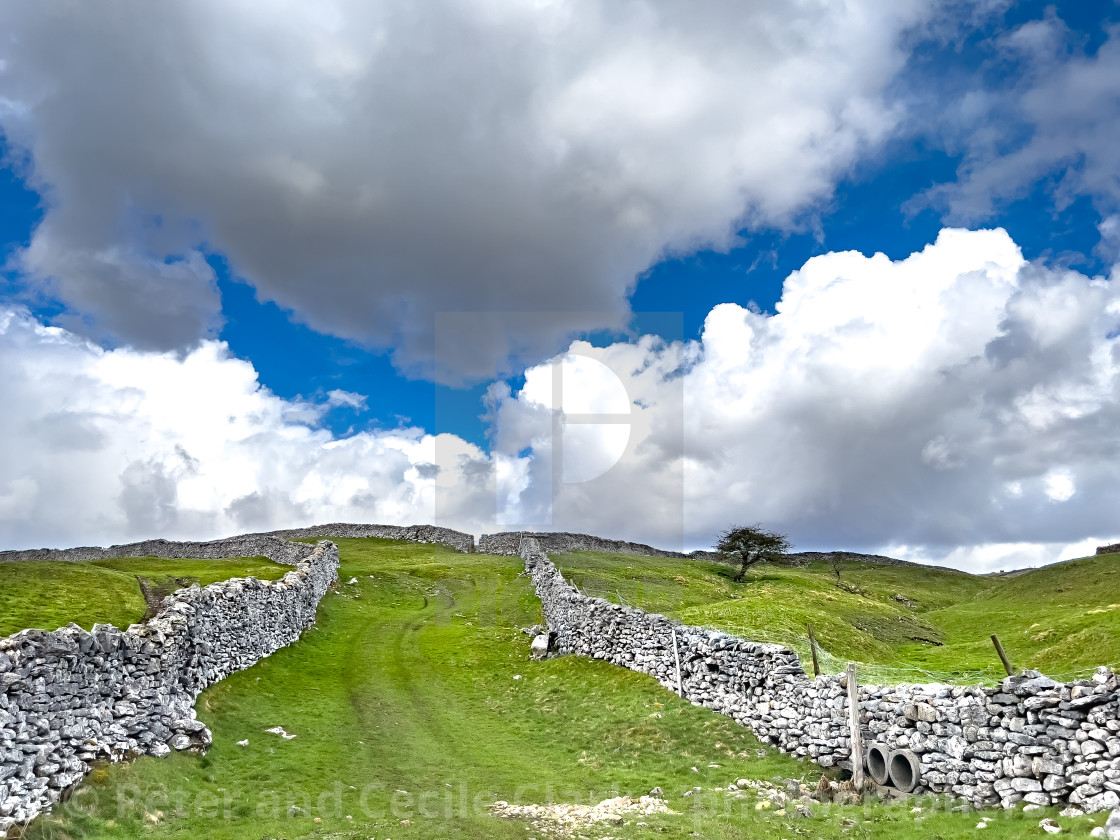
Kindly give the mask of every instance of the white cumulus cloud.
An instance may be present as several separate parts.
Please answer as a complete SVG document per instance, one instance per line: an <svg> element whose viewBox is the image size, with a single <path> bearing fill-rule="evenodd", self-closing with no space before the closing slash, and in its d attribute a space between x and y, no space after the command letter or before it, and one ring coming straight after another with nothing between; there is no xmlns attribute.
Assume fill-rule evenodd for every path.
<svg viewBox="0 0 1120 840"><path fill-rule="evenodd" d="M581 484L547 483L552 471L550 439L533 395L495 391L496 452L508 456L534 445L520 513L557 526L702 547L725 525L758 521L789 532L800 547L894 551L897 555L982 568L1055 559L1120 532L1120 301L1120 282L1027 263L1005 231L946 230L927 248L900 261L848 252L817 256L789 276L773 317L727 303L711 310L700 341L667 344L654 341L597 348L573 345L613 370L631 397L634 421L626 454L601 478Z"/></svg>
<svg viewBox="0 0 1120 840"><path fill-rule="evenodd" d="M0 309L0 391L5 397L0 419L0 544L5 548L101 543L152 537L199 538L341 520L408 524L434 521L440 487L454 487L454 495L439 506L442 521L480 531L474 511L494 504L469 473L489 471L485 455L473 446L446 434L435 438L417 429L365 432L338 439L318 425L326 410L361 403L360 395L333 391L323 405L280 399L261 386L252 365L230 357L224 344L206 341L186 356L121 349L105 351L60 328L43 326L23 311ZM435 466L437 443L447 470Z"/></svg>
<svg viewBox="0 0 1120 840"><path fill-rule="evenodd" d="M673 546L704 547L723 526L758 521L787 532L799 548L846 548L984 570L1054 561L1120 538L1120 281L1027 262L1005 231L946 229L933 244L903 260L845 252L814 257L789 277L773 316L725 303L712 309L698 341L668 342L654 336L600 347L577 341L562 356L526 371L523 389L497 382L487 396L492 433L489 454L456 437L406 429L335 436L320 426L325 412L360 403L360 395L335 393L319 404L279 399L259 385L252 365L230 357L223 343L205 342L186 356L121 349L107 351L13 309L0 316L0 541L7 547L109 541L150 536L207 536L328 521L435 522L472 531L528 527L576 530Z"/></svg>

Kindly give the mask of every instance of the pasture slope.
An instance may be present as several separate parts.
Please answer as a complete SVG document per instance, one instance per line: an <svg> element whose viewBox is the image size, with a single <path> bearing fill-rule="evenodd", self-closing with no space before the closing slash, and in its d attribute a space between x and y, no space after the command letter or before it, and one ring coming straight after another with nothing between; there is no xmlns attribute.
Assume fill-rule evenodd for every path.
<svg viewBox="0 0 1120 840"><path fill-rule="evenodd" d="M771 786L786 791L792 779L815 787L821 769L769 750L731 720L679 700L648 677L573 656L531 663L523 627L540 623L540 609L518 558L458 553L441 546L372 539L342 539L338 589L323 598L316 625L297 643L206 690L198 699L198 715L214 732L207 755L180 753L97 768L63 806L29 826L27 838L470 838L546 836L534 826L492 816L494 801L591 803L618 794L641 795L658 786L675 814L659 814L581 829L585 837L825 838L972 837L978 813L938 798L854 805L784 803ZM839 657L867 650L887 666L897 667L901 656L926 664L914 651L939 648L912 637L936 631L944 648L965 644L966 604L1002 600L988 589L1020 582L937 575L914 567L843 568L839 588L830 569L758 568L737 591L720 568L702 561L579 553L556 558L564 571L588 590L675 615L692 623L783 623L781 631L796 635L807 616L819 625L823 643ZM1048 810L988 813L986 837L1043 837L1040 818L1055 818L1070 837L1085 837L1105 816L1068 818ZM1066 639L1086 629L1052 622L1044 628ZM1105 592L1109 574L1089 564L1089 569ZM1094 620L1106 625L1113 617L1106 604ZM971 661L965 648L944 661ZM1011 645L1013 655L1027 657L1032 649ZM1077 612L1059 604L1054 617ZM266 731L279 726L292 738Z"/></svg>
<svg viewBox="0 0 1120 840"><path fill-rule="evenodd" d="M741 584L730 580L735 570L719 563L591 552L550 555L562 573L586 594L668 615L685 623L721 629L748 639L787 644L809 661L808 624L813 626L828 672L838 672L848 660L864 663L861 671L869 682L912 682L993 683L1005 675L989 637L997 633L1016 668L1033 668L1060 679L1091 675L1096 666L1120 667L1120 554L1099 555L1005 575L975 576L960 572L913 565L885 565L847 561L840 566L839 580L829 562L815 561L803 567L774 564L754 566Z"/></svg>
<svg viewBox="0 0 1120 840"><path fill-rule="evenodd" d="M201 586L235 577L252 576L262 580L279 580L292 567L272 562L262 557L214 560L202 559L167 559L151 557L129 557L76 563L48 560L17 562L0 562L0 638L27 628L53 630L73 621L88 630L95 622L108 623L121 628L142 621L164 595L196 583Z"/></svg>

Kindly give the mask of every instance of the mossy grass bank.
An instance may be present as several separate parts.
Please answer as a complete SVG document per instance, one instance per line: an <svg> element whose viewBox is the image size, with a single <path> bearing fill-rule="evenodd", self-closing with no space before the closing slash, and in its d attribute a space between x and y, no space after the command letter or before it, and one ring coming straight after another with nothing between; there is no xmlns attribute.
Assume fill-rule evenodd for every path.
<svg viewBox="0 0 1120 840"><path fill-rule="evenodd" d="M121 628L140 621L151 612L161 598L177 589L196 583L203 585L230 578L251 576L269 580L281 578L292 567L274 563L262 557L223 559L166 559L151 557L136 557L84 562L71 562L38 560L0 563L0 637L28 628L52 630L73 622L88 630L95 622L108 623Z"/></svg>

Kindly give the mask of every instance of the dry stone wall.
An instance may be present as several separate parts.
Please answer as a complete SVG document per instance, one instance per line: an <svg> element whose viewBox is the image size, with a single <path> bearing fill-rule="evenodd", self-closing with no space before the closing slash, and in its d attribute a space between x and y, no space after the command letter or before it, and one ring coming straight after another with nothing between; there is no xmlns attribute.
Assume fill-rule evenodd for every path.
<svg viewBox="0 0 1120 840"><path fill-rule="evenodd" d="M590 535L562 532L503 532L481 536L477 550L482 553L504 556L516 556L520 555L523 538L533 538L543 551L557 553L585 550L625 553L676 558L685 558L686 554L658 549L644 544L603 538Z"/></svg>
<svg viewBox="0 0 1120 840"><path fill-rule="evenodd" d="M400 526L389 525L332 523L326 525L269 532L269 535L289 539L312 537L347 538L377 538L403 540L414 542L441 544L464 553L472 553L475 549L473 535L442 527L426 525Z"/></svg>
<svg viewBox="0 0 1120 840"><path fill-rule="evenodd" d="M1120 553L1120 543L1097 547L1096 552L1097 555L1116 553Z"/></svg>
<svg viewBox="0 0 1120 840"><path fill-rule="evenodd" d="M176 543L153 541L107 549L85 548L54 552L19 552L21 559L87 559L124 556L214 558L262 555L295 568L276 581L243 578L180 590L165 599L156 617L123 630L106 624L95 624L90 633L73 624L55 631L25 630L0 640L0 835L45 811L98 760L114 761L140 754L165 755L173 749L204 749L210 744L210 731L196 718L192 703L204 688L292 643L315 621L317 605L338 574L338 549L328 540L315 546L287 542L272 536L252 535L208 543Z"/></svg>
<svg viewBox="0 0 1120 840"><path fill-rule="evenodd" d="M0 562L7 561L12 562L42 560L70 562L84 562L125 557L138 557L218 559L264 556L278 563L292 565L307 556L306 547L269 534L253 534L228 539L205 542L177 542L160 539L103 547L78 547L66 549L39 549L0 551Z"/></svg>
<svg viewBox="0 0 1120 840"><path fill-rule="evenodd" d="M122 630L98 623L88 632L73 624L55 631L29 629L0 640L0 835L50 808L68 787L81 780L94 760L116 760L140 754L166 755L173 749L207 749L210 731L195 717L194 700L204 688L292 643L314 622L318 603L338 575L338 548L327 540L313 546L289 540L307 537L372 537L442 544L462 552L473 552L474 536L440 527L337 523L202 542L144 541L107 547L0 551L0 562L49 560L75 562L127 557L222 559L257 555L295 568L277 582L246 577L178 591L164 600L161 610L152 620Z"/></svg>
<svg viewBox="0 0 1120 840"><path fill-rule="evenodd" d="M1031 671L1005 679L999 687L928 685L859 686L859 724L865 746L875 744L913 760L919 774L916 791L951 794L979 806L1068 803L1092 812L1120 806L1120 718L1117 674L1102 668L1090 679L1063 684ZM822 766L851 767L847 691L844 676L826 675L808 679L796 653L781 646L748 641L728 634L681 624L662 616L583 595L565 580L535 538L526 535L521 554L539 597L556 651L592 657L650 675L693 702L731 717L785 752L812 759Z"/></svg>
<svg viewBox="0 0 1120 840"><path fill-rule="evenodd" d="M204 559L214 559L238 556L266 556L280 563L293 564L302 556L300 547L288 540L303 538L355 538L370 537L442 544L467 554L474 550L474 537L469 534L435 526L405 526L333 523L325 525L245 535L228 539L205 542L175 542L159 539L105 547L81 547L66 549L40 549L0 551L0 561L50 560L76 562L117 558L151 556L165 558L186 557ZM243 554L229 554L235 548Z"/></svg>
<svg viewBox="0 0 1120 840"><path fill-rule="evenodd" d="M545 552L558 553L587 550L634 554L672 558L686 558L738 565L716 551L700 550L684 553L660 549L644 544L603 538L591 535L565 532L503 532L481 536L477 551L494 555L516 556L520 553L523 538L532 537ZM817 561L830 561L834 559L882 565L897 565L914 566L919 564L880 555L873 555L844 551L827 552L792 552L782 557L783 561L795 565L802 565ZM957 570L944 567L931 567L942 571L963 574L968 574ZM1120 545L1114 549L1120 551Z"/></svg>

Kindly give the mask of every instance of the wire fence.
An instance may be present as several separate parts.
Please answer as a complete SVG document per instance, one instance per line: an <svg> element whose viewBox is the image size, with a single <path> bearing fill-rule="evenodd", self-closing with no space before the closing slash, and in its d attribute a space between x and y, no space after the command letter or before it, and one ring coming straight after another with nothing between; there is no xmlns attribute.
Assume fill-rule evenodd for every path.
<svg viewBox="0 0 1120 840"><path fill-rule="evenodd" d="M836 655L821 645L818 637L817 644L818 663L822 674L841 674L849 662L857 663L861 684L888 685L902 684L995 685L1007 676L993 648L991 665L981 669L932 669L913 664L866 662ZM787 630L748 625L731 620L721 620L718 625L705 622L691 625L707 630L729 633L749 641L779 644L797 652L806 671L811 671L811 649L807 628L804 634L792 633ZM1070 682L1092 676L1098 665L1059 671L1046 670L1046 675L1061 682ZM627 605L618 590L595 592L588 590L587 594ZM1120 661L1099 664L1114 671L1120 670Z"/></svg>
<svg viewBox="0 0 1120 840"><path fill-rule="evenodd" d="M861 661L835 655L817 642L817 654L821 672L827 674L838 674L844 671L848 662L855 661L859 668L861 682L872 684L917 684L938 683L968 685L997 682L1004 674L998 661L992 669L970 670L944 670L923 668L916 665L886 664ZM795 636L791 634L768 632L762 629L722 622L720 626L702 625L705 629L722 631L753 641L780 644L797 652L801 658L806 670L810 670L811 652L808 636Z"/></svg>
<svg viewBox="0 0 1120 840"><path fill-rule="evenodd" d="M848 662L855 661L858 665L861 683L882 685L939 683L953 685L997 684L1006 676L993 647L993 665L983 669L928 669L912 664L886 664L860 661L837 656L822 647L818 641L817 648L818 660L822 673L838 674L844 671ZM751 641L780 644L797 652L807 670L811 670L811 651L808 636L769 632L765 629L737 624L733 622L722 623L718 626L705 624L699 625L705 629L726 632ZM1047 670L1046 675L1061 682L1069 682L1091 676L1099 666L1086 667L1061 671ZM1120 662L1100 663L1114 672L1120 667Z"/></svg>

